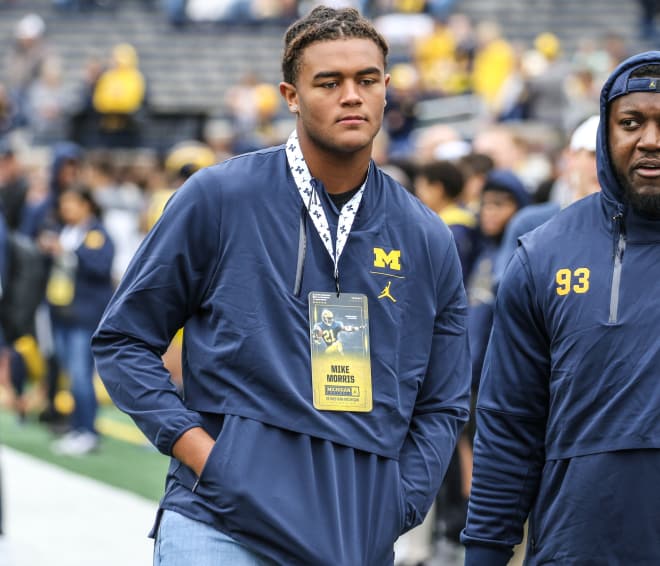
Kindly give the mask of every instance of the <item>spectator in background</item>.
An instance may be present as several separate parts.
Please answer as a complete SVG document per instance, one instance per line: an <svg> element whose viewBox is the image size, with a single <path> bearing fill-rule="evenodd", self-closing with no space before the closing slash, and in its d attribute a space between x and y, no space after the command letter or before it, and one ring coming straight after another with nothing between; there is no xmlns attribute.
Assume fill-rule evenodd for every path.
<svg viewBox="0 0 660 566"><path fill-rule="evenodd" d="M473 63L472 74L472 85L474 92L482 98L489 112L494 116L500 114L500 98L502 87L513 72L516 64L516 54L510 43L503 37L499 25L493 21L483 21L478 24L476 33L477 39L477 47Z"/></svg>
<svg viewBox="0 0 660 566"><path fill-rule="evenodd" d="M33 242L27 237L9 229L3 219L1 228L0 241L2 260L0 267L0 374L0 384L10 385L9 390L12 407L21 419L25 417L27 406L24 394L28 377L36 380L41 379L45 371L42 357L39 352L35 336L35 313L42 300L48 273L48 266L46 259ZM4 215L0 206L0 217Z"/></svg>
<svg viewBox="0 0 660 566"><path fill-rule="evenodd" d="M0 206L2 209L4 219L9 230L17 230L21 224L28 188L28 179L22 165L9 140L0 138Z"/></svg>
<svg viewBox="0 0 660 566"><path fill-rule="evenodd" d="M577 127L572 136L563 156L564 168L559 178L555 183L551 201L528 206L516 213L507 226L495 264L495 283L498 284L510 259L518 246L518 239L524 234L539 226L554 216L562 208L582 198L600 190L596 164L596 144L599 116L595 115L590 117Z"/></svg>
<svg viewBox="0 0 660 566"><path fill-rule="evenodd" d="M488 174L482 191L479 224L481 239L477 256L469 278L466 282L466 289L468 297L468 324L472 361L472 390L476 396L487 343L492 323L492 316L495 299L494 275L495 263L506 227L517 211L525 207L530 201L530 197L520 179L510 170L495 169Z"/></svg>
<svg viewBox="0 0 660 566"><path fill-rule="evenodd" d="M142 240L141 219L146 205L144 193L134 182L119 180L118 168L113 159L111 154L102 151L88 154L83 167L82 178L85 185L89 187L101 211L101 220L109 233L115 247L112 275L115 285L119 282L129 262Z"/></svg>
<svg viewBox="0 0 660 566"><path fill-rule="evenodd" d="M593 115L582 122L571 135L568 145L564 150L562 158L563 164L563 170L559 177L550 190L549 200L563 208L582 198L600 189L596 168L596 135L600 120L598 115Z"/></svg>
<svg viewBox="0 0 660 566"><path fill-rule="evenodd" d="M413 134L413 148L412 156L417 163L422 164L437 159L437 148L452 142L458 142L463 141L461 135L457 129L451 125L439 123L422 129L417 129Z"/></svg>
<svg viewBox="0 0 660 566"><path fill-rule="evenodd" d="M4 335L4 360L15 399L14 406L20 416L25 414L23 391L29 377L37 379L42 378L44 373L43 360L38 348L35 336L35 311L42 300L47 267L37 252L31 239L23 235L17 235L24 214L30 182L22 164L7 140L0 139L0 215L2 219L4 236L0 252L5 256L0 291L1 331ZM9 239L11 235L13 244L10 254Z"/></svg>
<svg viewBox="0 0 660 566"><path fill-rule="evenodd" d="M525 94L525 108L524 117L528 120L541 122L564 134L568 104L566 89L566 83L573 70L573 65L562 57L561 44L557 36L549 32L545 32L536 36L534 40L534 49L527 52L523 55L523 60L526 67Z"/></svg>
<svg viewBox="0 0 660 566"><path fill-rule="evenodd" d="M552 174L552 165L547 155L547 148L534 147L532 143L533 138L521 128L508 124L495 124L480 130L476 133L472 141L473 151L485 154L491 157L496 168L511 170L520 178L530 195L535 193L540 183L546 180ZM544 143L549 145L557 136L552 135L553 131L546 128L542 128Z"/></svg>
<svg viewBox="0 0 660 566"><path fill-rule="evenodd" d="M461 200L462 204L477 216L481 207L481 197L488 173L495 168L494 161L489 155L473 151L458 159L457 164L463 173L464 183Z"/></svg>
<svg viewBox="0 0 660 566"><path fill-rule="evenodd" d="M609 30L603 35L602 41L609 60L608 70L610 74L623 60L630 56L630 48L626 39L619 31Z"/></svg>
<svg viewBox="0 0 660 566"><path fill-rule="evenodd" d="M461 168L450 160L434 160L419 166L415 183L415 194L444 221L452 233L459 254L464 282L468 281L470 273L478 251L479 232L477 215L462 204L462 195L464 184L464 178ZM456 450L452 456L446 476L436 498L432 520L432 552L435 560L453 564L460 552L459 535L465 520L470 485L472 452L471 447L471 436L465 428L458 440ZM440 145L439 151L447 146Z"/></svg>
<svg viewBox="0 0 660 566"><path fill-rule="evenodd" d="M52 148L52 162L49 173L38 168L32 172L19 231L36 240L43 231L55 231L60 225L58 206L59 194L79 183L83 156L82 148L70 142L59 142ZM37 326L36 331L40 349L48 364L46 383L46 406L40 415L40 419L54 427L60 427L65 419L63 414L56 406L56 399L59 389L60 368L55 353L51 321L44 304L37 312Z"/></svg>
<svg viewBox="0 0 660 566"><path fill-rule="evenodd" d="M515 171L523 166L526 158L526 149L523 140L516 132L513 127L506 124L493 124L479 130L475 135L472 142L473 151L480 154L488 155L493 161L495 167L499 169L506 169Z"/></svg>
<svg viewBox="0 0 660 566"><path fill-rule="evenodd" d="M447 20L435 17L433 21L432 33L414 39L412 57L420 76L419 82L424 91L442 93L448 74L452 70L456 49L456 42L451 29L447 24Z"/></svg>
<svg viewBox="0 0 660 566"><path fill-rule="evenodd" d="M241 79L238 84L228 89L225 98L225 105L234 129L233 150L236 154L263 148L274 142L274 121L280 106L280 97L275 86L264 82L253 72L247 72Z"/></svg>
<svg viewBox="0 0 660 566"><path fill-rule="evenodd" d="M145 208L145 232L150 231L159 219L167 203L179 187L196 172L212 165L216 162L216 155L208 145L196 140L185 140L170 148L165 160L165 168L168 186L152 192L149 196L149 200Z"/></svg>
<svg viewBox="0 0 660 566"><path fill-rule="evenodd" d="M417 104L421 96L418 72L412 65L405 63L400 63L393 66L390 71L391 78L387 92L387 104L384 115L383 129L389 137L387 156L391 160L406 158L413 154L413 133L417 125Z"/></svg>
<svg viewBox="0 0 660 566"><path fill-rule="evenodd" d="M66 188L59 196L59 216L62 222L59 232L44 231L40 234L38 242L43 251L53 258L51 273L46 293L51 312L56 353L60 366L67 373L75 406L70 421L71 430L53 444L53 448L56 453L75 456L86 454L98 448L98 436L95 426L97 403L93 382L94 366L90 343L92 334L113 291L111 271L114 251L114 246L100 219L100 212L89 189L81 187Z"/></svg>
<svg viewBox="0 0 660 566"><path fill-rule="evenodd" d="M52 149L52 163L48 183L48 191L44 194L33 193L27 201L22 216L20 228L21 232L35 239L43 229L49 228L58 223L57 214L57 201L61 192L79 181L83 156L82 148L76 144L69 142L61 142L54 145Z"/></svg>
<svg viewBox="0 0 660 566"><path fill-rule="evenodd" d="M97 82L105 70L105 66L102 58L93 55L86 58L84 65L81 82L74 90L69 111L70 115L69 128L70 139L83 147L91 148L100 146L98 127L98 117L94 107L93 97Z"/></svg>
<svg viewBox="0 0 660 566"><path fill-rule="evenodd" d="M475 404L487 341L491 331L495 301L495 263L499 255L502 238L508 224L515 214L529 203L530 197L520 179L510 170L494 169L487 173L481 193L481 204L479 218L480 239L476 258L470 274L465 284L468 297L468 327L472 365L472 407ZM473 412L459 441L449 477L453 478L454 492L441 491L439 503L445 506L448 511L445 515L444 534L450 544L459 544L461 528L458 523L464 524L472 481L473 451L472 446L476 423Z"/></svg>
<svg viewBox="0 0 660 566"><path fill-rule="evenodd" d="M141 143L141 131L140 127L146 107L147 95L147 85L146 80L139 67L139 60L137 52L133 46L127 43L114 45L112 51L110 68L103 72L95 83L92 98L92 105L98 116L99 146L109 148L138 148Z"/></svg>
<svg viewBox="0 0 660 566"><path fill-rule="evenodd" d="M477 243L478 235L476 215L461 203L464 178L461 169L450 161L431 161L419 167L415 182L415 194L445 222L453 234L460 258L464 281L467 281L477 250Z"/></svg>
<svg viewBox="0 0 660 566"><path fill-rule="evenodd" d="M24 126L28 118L27 111L27 103L28 89L40 74L42 64L49 51L45 41L45 22L38 14L30 13L20 19L15 28L15 41L7 51L5 55L5 75L11 99L15 106L16 120L17 125Z"/></svg>
<svg viewBox="0 0 660 566"><path fill-rule="evenodd" d="M660 343L658 339L660 260L660 91L660 50L634 55L616 68L602 89L596 159L601 190L573 204L524 237L508 265L499 286L495 318L479 392L473 482L467 522L461 538L466 546L466 566L505 566L529 516L526 564L629 564L655 566L660 555L660 491L657 484L660 467Z"/></svg>
<svg viewBox="0 0 660 566"><path fill-rule="evenodd" d="M38 76L28 88L26 100L27 118L27 126L31 135L31 143L38 146L49 145L68 139L71 100L66 88L62 81L61 59L51 56L44 59Z"/></svg>
<svg viewBox="0 0 660 566"><path fill-rule="evenodd" d="M596 72L586 64L577 60L573 66L573 70L566 79L565 83L567 100L564 112L564 130L572 133L585 117L593 114L598 113L600 83L596 79Z"/></svg>

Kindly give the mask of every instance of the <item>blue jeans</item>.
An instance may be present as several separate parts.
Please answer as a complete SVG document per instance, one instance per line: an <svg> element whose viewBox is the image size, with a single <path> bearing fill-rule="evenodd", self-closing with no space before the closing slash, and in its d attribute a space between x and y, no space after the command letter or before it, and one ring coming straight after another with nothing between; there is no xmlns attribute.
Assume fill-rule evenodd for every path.
<svg viewBox="0 0 660 566"><path fill-rule="evenodd" d="M204 523L193 520L171 510L164 510L159 525L154 550L153 566L190 566L193 562L195 566L275 566L277 564L249 550L244 546L227 535Z"/></svg>
<svg viewBox="0 0 660 566"><path fill-rule="evenodd" d="M75 406L71 419L71 425L74 430L90 432L95 432L94 424L97 410L97 400L93 384L94 362L91 347L92 331L88 329L54 324L54 337L56 353L59 364L69 375L71 392L75 402Z"/></svg>

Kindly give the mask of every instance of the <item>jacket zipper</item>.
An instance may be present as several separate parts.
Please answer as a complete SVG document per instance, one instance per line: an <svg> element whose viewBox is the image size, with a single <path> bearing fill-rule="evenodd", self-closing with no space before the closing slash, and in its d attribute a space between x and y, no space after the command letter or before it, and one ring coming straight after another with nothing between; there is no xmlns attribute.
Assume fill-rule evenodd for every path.
<svg viewBox="0 0 660 566"><path fill-rule="evenodd" d="M299 223L299 238L297 260L296 269L296 273L293 291L294 296L299 297L301 292L302 283L307 244L306 227L307 209L303 205Z"/></svg>
<svg viewBox="0 0 660 566"><path fill-rule="evenodd" d="M615 243L614 256L614 262L610 300L609 324L617 323L618 319L618 314L620 287L623 257L626 246L626 240L625 227L623 223L623 214L621 212L612 218L615 224L614 239Z"/></svg>

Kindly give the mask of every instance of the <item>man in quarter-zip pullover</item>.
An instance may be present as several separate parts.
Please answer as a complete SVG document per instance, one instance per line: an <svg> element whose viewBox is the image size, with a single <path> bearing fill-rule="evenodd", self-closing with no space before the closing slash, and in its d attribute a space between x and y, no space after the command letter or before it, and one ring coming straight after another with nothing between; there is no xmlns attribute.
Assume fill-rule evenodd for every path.
<svg viewBox="0 0 660 566"><path fill-rule="evenodd" d="M422 521L436 494L468 412L469 360L466 332L466 303L457 251L448 228L430 211L371 161L372 142L381 125L389 76L385 71L388 47L371 23L351 9L317 8L286 31L281 92L297 123L286 144L234 158L196 173L177 191L133 259L92 341L99 371L115 404L131 415L153 444L172 459L154 531L156 566L258 565L321 566L391 566L395 538ZM176 330L183 326L183 399L178 396L160 359Z"/></svg>
<svg viewBox="0 0 660 566"><path fill-rule="evenodd" d="M660 344L658 329L660 309L660 50L636 55L621 63L602 87L597 150L598 177L602 190L569 206L545 224L522 237L518 249L506 269L498 291L495 319L478 394L473 482L466 526L462 534L468 566L504 566L522 537L523 523L530 516L526 565L578 566L655 565L660 564Z"/></svg>

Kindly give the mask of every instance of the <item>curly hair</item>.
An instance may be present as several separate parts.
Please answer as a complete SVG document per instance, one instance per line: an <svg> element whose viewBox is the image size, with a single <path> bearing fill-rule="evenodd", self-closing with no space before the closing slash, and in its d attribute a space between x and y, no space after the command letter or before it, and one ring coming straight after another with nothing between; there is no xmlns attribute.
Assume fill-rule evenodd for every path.
<svg viewBox="0 0 660 566"><path fill-rule="evenodd" d="M336 9L323 6L317 6L308 15L293 23L286 31L284 40L285 46L282 62L283 80L293 85L297 81L303 50L311 44L316 42L351 38L370 39L377 45L383 54L384 64L386 65L389 48L385 40L369 20L360 15L358 11L353 8Z"/></svg>

